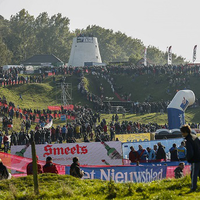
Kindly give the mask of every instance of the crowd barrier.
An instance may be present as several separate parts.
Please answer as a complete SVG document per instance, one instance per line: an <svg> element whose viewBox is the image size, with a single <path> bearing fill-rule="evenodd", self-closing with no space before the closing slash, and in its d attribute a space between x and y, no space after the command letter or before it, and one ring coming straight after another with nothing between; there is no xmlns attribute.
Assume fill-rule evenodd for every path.
<svg viewBox="0 0 200 200"><path fill-rule="evenodd" d="M48 109L53 111L57 111L61 110L61 106L48 106ZM68 106L63 106L63 109L68 110L74 110L74 105L66 105Z"/></svg>
<svg viewBox="0 0 200 200"><path fill-rule="evenodd" d="M120 183L127 182L138 182L136 183L143 182L151 182L156 180L160 180L166 178L174 178L174 171L177 166L166 166L162 165L164 166L81 166L81 168L85 173L85 174L82 179L96 179L105 180L109 181L112 180L116 182L122 182ZM186 175L190 173L190 166L185 166L184 171L184 175ZM66 166L65 170L66 174L70 174L70 166Z"/></svg>
<svg viewBox="0 0 200 200"><path fill-rule="evenodd" d="M23 157L15 155L4 153L0 152L0 158L1 158L3 163L7 168L11 170L12 174L22 174L22 175L26 174L26 168L28 164L28 163L32 162L32 159L30 158ZM65 166L63 165L56 164L58 171L59 174L65 174ZM47 163L44 161L38 160L38 163L43 166Z"/></svg>
<svg viewBox="0 0 200 200"><path fill-rule="evenodd" d="M40 144L36 145L36 152L39 158L39 160L41 160L45 161L47 156L51 156L54 162L59 164L62 165L69 165L72 163L73 157L79 157L80 163L84 165L122 165L122 155L121 142L117 141L110 141L108 142L101 142L79 143L73 143L51 144ZM11 146L11 153L14 155L18 155L18 152L24 152L23 156L28 158L32 158L31 148L30 146L22 145L17 145L15 146Z"/></svg>
<svg viewBox="0 0 200 200"><path fill-rule="evenodd" d="M119 141L124 142L139 142L146 141L150 141L151 139L150 133L136 133L134 134L116 134L115 137L118 138Z"/></svg>

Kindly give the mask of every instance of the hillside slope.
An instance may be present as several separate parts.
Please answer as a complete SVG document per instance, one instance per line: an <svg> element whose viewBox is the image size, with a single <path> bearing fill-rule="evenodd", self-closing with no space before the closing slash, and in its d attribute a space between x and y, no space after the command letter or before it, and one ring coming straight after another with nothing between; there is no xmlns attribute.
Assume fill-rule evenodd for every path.
<svg viewBox="0 0 200 200"><path fill-rule="evenodd" d="M200 96L200 92L199 87L200 81L199 77L191 76L187 75L190 80L190 84L186 85L170 86L168 78L163 75L161 75L158 77L144 75L136 77L134 77L130 74L131 75L112 75L115 84L117 88L116 92L121 96L125 94L131 94L131 100L134 101L144 102L151 95L151 101L155 101L155 102L163 100L166 101L170 101L175 95L177 90L185 89L185 88L193 90L197 100ZM8 101L13 101L17 107L18 104L21 108L25 108L40 109L47 108L48 105L57 105L62 104L57 100L61 98L61 89L57 86L63 76L56 76L56 82L53 82L53 78L51 77L46 78L42 84L38 83L34 83L22 85L16 85L12 86L0 87L0 95L1 97L5 96ZM112 91L109 84L105 79L101 77L97 78L90 74L86 74L85 78L89 92L99 96L101 95L100 86L102 85L104 89L104 100L106 100L105 97L112 97L114 101L120 101ZM67 77L65 82L72 83L72 96L73 100L72 103L75 104L88 105L92 107L92 103L87 100L78 90L78 85L80 81L80 77L73 75ZM20 94L22 95L23 101L18 99Z"/></svg>
<svg viewBox="0 0 200 200"><path fill-rule="evenodd" d="M131 96L131 100L134 101L144 102L148 97L150 94L152 97L152 101L160 101L163 99L164 101L172 99L176 93L177 90L187 89L191 89L195 94L198 100L200 96L200 92L199 87L200 81L199 77L191 75L187 75L187 77L190 81L189 80L189 84L180 84L170 85L169 82L169 77L166 75L158 75L160 76L147 75L135 76L132 74L129 75L115 75L111 76L114 78L115 83L118 87L122 86L121 90L118 90L118 93L121 95L125 93L129 94L129 93L133 94ZM180 78L186 78L186 76L180 75Z"/></svg>
<svg viewBox="0 0 200 200"><path fill-rule="evenodd" d="M77 179L67 175L41 174L39 177L39 186L40 194L37 196L34 195L33 190L33 180L32 176L23 177L19 178L14 178L10 180L5 180L0 182L0 199L5 200L18 199L16 200L45 199L71 199L75 200L92 199L100 200L107 199L123 199L130 200L134 199L138 200L143 199L166 200L193 199L200 199L200 191L198 188L197 192L192 193L188 193L190 186L190 177L185 177L178 180L173 179L169 180L156 181L151 183L116 183L107 181L95 180L83 180Z"/></svg>

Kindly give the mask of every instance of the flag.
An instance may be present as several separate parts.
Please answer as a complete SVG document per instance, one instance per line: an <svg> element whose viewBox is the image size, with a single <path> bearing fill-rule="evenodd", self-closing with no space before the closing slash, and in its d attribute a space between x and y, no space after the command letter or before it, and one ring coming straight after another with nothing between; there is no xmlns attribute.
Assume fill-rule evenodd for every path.
<svg viewBox="0 0 200 200"><path fill-rule="evenodd" d="M53 120L52 120L45 126L43 127L48 129L52 127L51 126L53 125Z"/></svg>
<svg viewBox="0 0 200 200"><path fill-rule="evenodd" d="M168 65L172 65L172 47L171 45L168 49Z"/></svg>
<svg viewBox="0 0 200 200"><path fill-rule="evenodd" d="M147 66L147 48L145 46L144 53L144 66Z"/></svg>
<svg viewBox="0 0 200 200"><path fill-rule="evenodd" d="M197 45L195 45L193 51L193 62L195 62L196 58Z"/></svg>

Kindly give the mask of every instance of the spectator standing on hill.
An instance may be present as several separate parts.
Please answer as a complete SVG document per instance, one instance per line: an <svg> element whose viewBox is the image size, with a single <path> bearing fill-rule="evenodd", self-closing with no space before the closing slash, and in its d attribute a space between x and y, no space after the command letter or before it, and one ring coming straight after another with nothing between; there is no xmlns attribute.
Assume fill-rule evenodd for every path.
<svg viewBox="0 0 200 200"><path fill-rule="evenodd" d="M71 166L70 167L70 175L71 175L77 178L82 178L84 174L84 171L80 169L79 160L79 158L78 157L74 157L73 160L73 162Z"/></svg>
<svg viewBox="0 0 200 200"><path fill-rule="evenodd" d="M7 168L4 164L3 166L2 160L0 158L0 180L4 179L8 179L9 175Z"/></svg>
<svg viewBox="0 0 200 200"><path fill-rule="evenodd" d="M179 160L184 161L186 160L186 154L187 152L185 146L184 148L185 143L183 142L181 142L181 144L178 148L178 156Z"/></svg>
<svg viewBox="0 0 200 200"><path fill-rule="evenodd" d="M196 135L192 134L191 133L191 129L189 125L183 125L180 129L183 137L186 139L186 149L187 151L186 158L189 163L191 163L191 175L192 183L191 192L195 191L197 188L197 176L199 176L200 168L200 141Z"/></svg>
<svg viewBox="0 0 200 200"><path fill-rule="evenodd" d="M27 175L32 175L33 173L33 162L30 162L27 166ZM38 174L42 173L42 169L41 165L37 163L37 166ZM38 156L36 156L36 160L38 163Z"/></svg>
<svg viewBox="0 0 200 200"><path fill-rule="evenodd" d="M152 161L156 159L156 155L154 150L153 150L149 147L147 147L147 155L148 161Z"/></svg>
<svg viewBox="0 0 200 200"><path fill-rule="evenodd" d="M53 173L58 174L58 171L56 165L53 164L52 159L49 155L46 159L46 163L43 167L43 172L46 173Z"/></svg>
<svg viewBox="0 0 200 200"><path fill-rule="evenodd" d="M143 148L141 145L138 146L139 148L138 152L139 156L139 161L141 162L142 161L146 161L147 157L147 151L144 149Z"/></svg>
<svg viewBox="0 0 200 200"><path fill-rule="evenodd" d="M178 164L180 165L174 170L175 176L176 179L181 178L184 176L183 172L184 166L185 168L185 163L182 162Z"/></svg>
<svg viewBox="0 0 200 200"><path fill-rule="evenodd" d="M133 146L130 147L131 150L129 154L129 159L131 162L132 163L136 163L139 159L139 155L137 151L136 152Z"/></svg>
<svg viewBox="0 0 200 200"><path fill-rule="evenodd" d="M156 155L157 155L157 151L158 149L157 145L154 145L153 149Z"/></svg>
<svg viewBox="0 0 200 200"><path fill-rule="evenodd" d="M170 151L171 159L171 161L178 161L179 160L178 157L178 153L177 148L175 142L172 147L171 147L169 151Z"/></svg>
<svg viewBox="0 0 200 200"><path fill-rule="evenodd" d="M156 160L162 160L162 159L166 160L166 153L164 149L165 147L160 143L162 142L158 142L158 148L156 158Z"/></svg>

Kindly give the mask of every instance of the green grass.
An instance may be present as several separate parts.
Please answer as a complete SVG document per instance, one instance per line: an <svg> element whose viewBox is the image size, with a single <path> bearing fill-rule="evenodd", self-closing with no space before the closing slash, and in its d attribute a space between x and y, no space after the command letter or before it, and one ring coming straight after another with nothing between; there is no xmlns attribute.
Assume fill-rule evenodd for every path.
<svg viewBox="0 0 200 200"><path fill-rule="evenodd" d="M56 81L57 82L53 83L53 78L51 77L46 78L42 84L38 83L34 83L21 85L8 86L0 88L0 95L1 97L5 96L8 102L11 101L15 103L15 106L19 105L20 108L44 109L47 109L47 106L54 105L60 105L61 101L58 100L61 99L61 89L56 86L62 76L58 76L56 77ZM72 99L73 97L72 103L75 104L87 105L91 106L91 103L86 100L82 96L78 91L77 86L80 81L78 77L74 76L68 76L67 78L67 82L72 83ZM19 96L21 93L23 100L19 100Z"/></svg>
<svg viewBox="0 0 200 200"><path fill-rule="evenodd" d="M150 123L156 123L160 125L165 125L163 124L168 123L168 118L166 112L165 114L155 113L151 113L147 114L142 114L144 115L138 114L125 114L125 116L121 115L123 114L118 114L120 122L125 121L139 122L145 124L152 122ZM187 110L185 114L185 119L186 123L199 123L200 121L200 108L191 108ZM101 119L106 119L107 123L112 121L112 115L114 114L101 114Z"/></svg>
<svg viewBox="0 0 200 200"><path fill-rule="evenodd" d="M124 88L117 92L121 95L125 93L129 94L130 92L132 95L130 100L135 101L144 102L146 98L150 95L153 97L153 101L161 101L161 99L165 100L169 100L171 101L174 96L175 95L177 90L180 90L185 89L185 85L169 87L169 80L168 75L161 75L157 76L149 75L144 75L136 77L135 77L133 81L133 75L131 74L129 75L112 75L113 78L115 83L118 87L121 86ZM187 75L188 78L189 76L190 82L189 87L187 87L187 89L191 89L195 94L199 100L200 94L199 86L200 82L200 78L192 75ZM167 88L171 89L170 90L170 94L166 94ZM187 76L180 75L179 77L182 78ZM160 81L157 84L156 81Z"/></svg>
<svg viewBox="0 0 200 200"><path fill-rule="evenodd" d="M190 184L191 180L188 176L178 180L172 179L167 179L160 181L155 181L151 183L115 183L111 181L91 180L82 180L66 175L42 174L39 177L39 195L35 195L33 191L33 180L32 176L23 177L19 178L13 178L10 180L4 180L0 182L0 199L5 200L10 200L14 199L18 200L43 199L66 199L81 200L88 199L86 200L117 199L131 200L133 199L138 200L142 199L163 200L200 199L200 192L199 188L196 192L189 193ZM200 182L197 183L200 185Z"/></svg>

